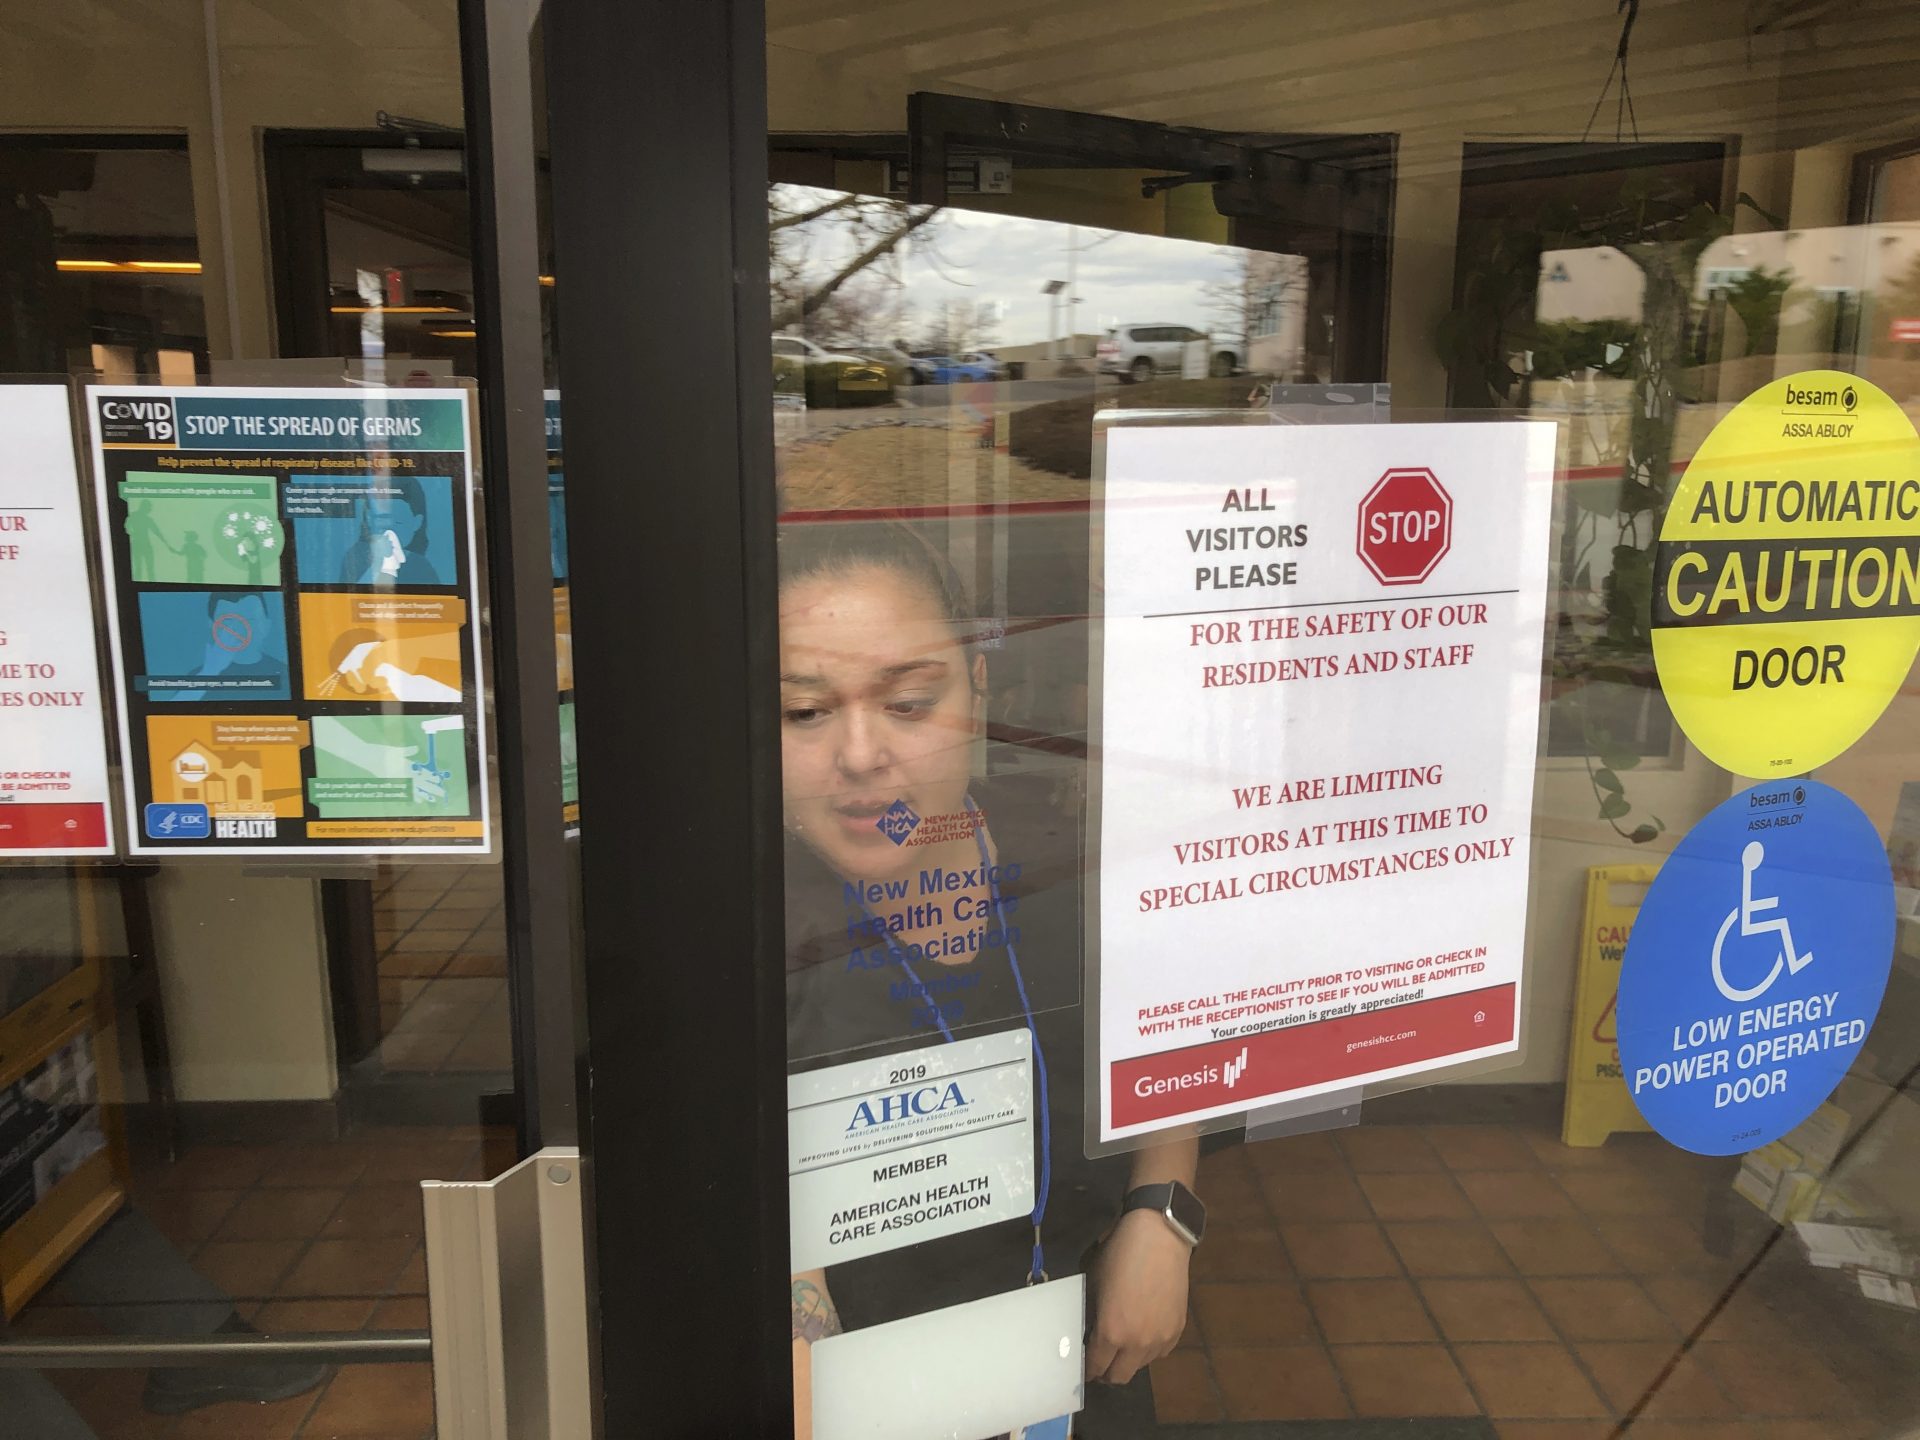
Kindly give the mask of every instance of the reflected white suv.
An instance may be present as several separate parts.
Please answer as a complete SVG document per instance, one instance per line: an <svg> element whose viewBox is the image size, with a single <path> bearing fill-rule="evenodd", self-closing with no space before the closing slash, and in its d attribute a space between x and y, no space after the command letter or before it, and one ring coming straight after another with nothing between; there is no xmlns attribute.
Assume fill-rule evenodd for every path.
<svg viewBox="0 0 1920 1440"><path fill-rule="evenodd" d="M1114 374L1130 382L1144 382L1158 375L1181 375L1186 347L1194 341L1208 342L1208 373L1214 376L1232 376L1241 366L1243 357L1230 341L1216 342L1206 333L1181 324L1129 324L1110 328L1095 350L1099 373Z"/></svg>

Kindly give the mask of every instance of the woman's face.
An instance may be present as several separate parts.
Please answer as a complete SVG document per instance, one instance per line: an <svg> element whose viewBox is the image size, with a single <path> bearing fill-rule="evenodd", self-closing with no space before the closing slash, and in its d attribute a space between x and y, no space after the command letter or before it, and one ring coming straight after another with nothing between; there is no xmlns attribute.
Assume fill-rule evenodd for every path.
<svg viewBox="0 0 1920 1440"><path fill-rule="evenodd" d="M892 840L881 827L882 815L899 801L922 820L963 810L986 664L980 656L970 663L934 597L923 586L887 567L868 566L841 573L812 575L782 587L780 612L783 774L786 822L846 879L872 879L911 871L922 853Z"/></svg>

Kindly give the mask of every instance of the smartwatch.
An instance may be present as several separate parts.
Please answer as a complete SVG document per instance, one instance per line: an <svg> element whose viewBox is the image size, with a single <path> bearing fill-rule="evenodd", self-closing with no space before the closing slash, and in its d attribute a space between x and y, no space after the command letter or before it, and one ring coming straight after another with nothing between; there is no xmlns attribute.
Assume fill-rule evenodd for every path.
<svg viewBox="0 0 1920 1440"><path fill-rule="evenodd" d="M1123 1214L1137 1210L1151 1210L1160 1214L1171 1228L1190 1246L1197 1246L1204 1236L1207 1220L1206 1207L1188 1187L1176 1180L1136 1188L1126 1195L1122 1208Z"/></svg>

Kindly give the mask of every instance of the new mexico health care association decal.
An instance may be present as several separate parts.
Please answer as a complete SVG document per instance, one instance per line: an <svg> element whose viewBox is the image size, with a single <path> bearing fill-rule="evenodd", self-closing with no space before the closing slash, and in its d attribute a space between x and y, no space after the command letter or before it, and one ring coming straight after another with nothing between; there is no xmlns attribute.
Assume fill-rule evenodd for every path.
<svg viewBox="0 0 1920 1440"><path fill-rule="evenodd" d="M1873 385L1838 371L1810 371L1776 381L1744 399L1713 429L1690 464L1667 512L1657 550L1652 617L1654 654L1664 694L1689 739L1715 763L1738 774L1766 778L1809 771L1835 758L1871 727L1906 677L1920 643L1920 438L1899 405Z"/></svg>
<svg viewBox="0 0 1920 1440"><path fill-rule="evenodd" d="M1896 912L1889 863L1874 826L1852 801L1829 786L1803 780L1765 783L1734 796L1716 808L1683 839L1654 881L1630 936L1617 992L1618 1049L1626 1083L1644 1118L1669 1141L1698 1154L1730 1154L1753 1150L1787 1133L1826 1100L1855 1059L1877 1013L1889 977Z"/></svg>

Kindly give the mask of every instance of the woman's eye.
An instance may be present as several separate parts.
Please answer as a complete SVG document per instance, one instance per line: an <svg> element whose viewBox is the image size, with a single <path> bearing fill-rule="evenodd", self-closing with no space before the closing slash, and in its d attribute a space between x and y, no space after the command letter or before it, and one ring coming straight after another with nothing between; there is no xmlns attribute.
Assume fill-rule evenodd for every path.
<svg viewBox="0 0 1920 1440"><path fill-rule="evenodd" d="M931 697L897 697L887 702L886 707L888 713L900 718L916 719L922 718L934 708L935 702Z"/></svg>
<svg viewBox="0 0 1920 1440"><path fill-rule="evenodd" d="M805 726L817 723L827 713L822 707L804 706L788 706L783 709L783 718L788 725Z"/></svg>

